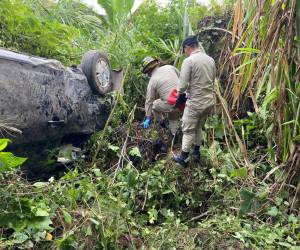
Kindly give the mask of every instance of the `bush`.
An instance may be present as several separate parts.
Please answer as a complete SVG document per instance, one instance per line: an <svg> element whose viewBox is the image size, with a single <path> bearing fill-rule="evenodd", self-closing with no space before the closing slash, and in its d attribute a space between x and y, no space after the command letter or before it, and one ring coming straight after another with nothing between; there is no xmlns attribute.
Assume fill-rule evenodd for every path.
<svg viewBox="0 0 300 250"><path fill-rule="evenodd" d="M0 38L1 46L12 49L21 51L40 56L58 59L66 63L70 63L75 58L78 51L76 47L76 38L79 34L79 31L75 28L62 24L57 21L44 18L38 18L30 8L19 0L13 2L9 0L4 0L0 2L0 15L1 21L0 28Z"/></svg>

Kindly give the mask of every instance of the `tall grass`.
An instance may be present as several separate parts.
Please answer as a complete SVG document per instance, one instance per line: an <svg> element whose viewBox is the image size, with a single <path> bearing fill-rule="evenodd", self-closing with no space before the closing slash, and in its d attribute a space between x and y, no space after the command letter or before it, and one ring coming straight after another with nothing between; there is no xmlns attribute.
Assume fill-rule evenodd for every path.
<svg viewBox="0 0 300 250"><path fill-rule="evenodd" d="M276 151L278 159L283 162L287 160L290 150L295 142L299 141L300 128L299 115L300 108L299 57L297 52L296 27L296 0L288 0L278 1L264 0L260 1L248 0L245 1L239 0L235 3L231 37L228 36L219 62L220 68L220 75L226 75L228 80L222 94L228 103L232 117L240 117L245 114L245 110L253 110L261 117L267 126L273 126L274 147Z"/></svg>

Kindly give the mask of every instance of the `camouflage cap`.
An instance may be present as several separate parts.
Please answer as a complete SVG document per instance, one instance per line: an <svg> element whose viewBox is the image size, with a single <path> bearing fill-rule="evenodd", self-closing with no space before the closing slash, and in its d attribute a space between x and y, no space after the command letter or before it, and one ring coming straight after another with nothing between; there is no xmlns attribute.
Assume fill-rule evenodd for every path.
<svg viewBox="0 0 300 250"><path fill-rule="evenodd" d="M148 56L144 58L142 62L142 72L144 73L148 73L146 72L152 68L149 66L153 65L151 64L158 61L158 60L152 57Z"/></svg>

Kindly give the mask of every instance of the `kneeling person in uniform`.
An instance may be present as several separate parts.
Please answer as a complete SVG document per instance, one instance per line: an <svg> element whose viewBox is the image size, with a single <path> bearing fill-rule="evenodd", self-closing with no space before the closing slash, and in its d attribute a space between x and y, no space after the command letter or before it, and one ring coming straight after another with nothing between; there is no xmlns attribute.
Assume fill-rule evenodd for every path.
<svg viewBox="0 0 300 250"><path fill-rule="evenodd" d="M145 110L146 116L143 125L145 129L149 127L151 122L151 116L153 116L158 122L162 122L162 114L164 113L168 115L169 129L173 136L175 135L179 125L180 109L175 107L175 102L172 106L168 100L168 99L176 90L176 85L179 80L179 73L176 68L170 65L166 65L159 60L151 57L146 57L143 61L143 67L142 72L150 77L150 79L147 87L147 91L145 105Z"/></svg>

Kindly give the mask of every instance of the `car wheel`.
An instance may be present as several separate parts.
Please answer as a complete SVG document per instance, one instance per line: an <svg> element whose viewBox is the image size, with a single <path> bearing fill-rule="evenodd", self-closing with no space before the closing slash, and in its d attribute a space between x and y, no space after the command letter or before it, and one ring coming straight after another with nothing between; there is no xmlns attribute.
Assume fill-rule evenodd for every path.
<svg viewBox="0 0 300 250"><path fill-rule="evenodd" d="M86 52L82 59L81 64L80 66L87 78L89 84L92 90L97 94L104 95L109 92L112 88L112 73L110 65L107 57L105 53L94 50Z"/></svg>

